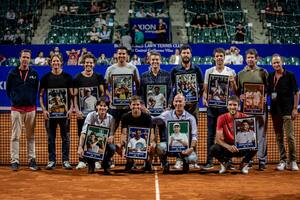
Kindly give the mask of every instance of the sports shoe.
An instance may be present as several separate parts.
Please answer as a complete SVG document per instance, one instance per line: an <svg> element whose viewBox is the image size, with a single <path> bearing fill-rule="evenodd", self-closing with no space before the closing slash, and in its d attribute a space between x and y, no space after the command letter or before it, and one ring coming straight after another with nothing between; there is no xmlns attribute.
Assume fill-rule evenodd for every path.
<svg viewBox="0 0 300 200"><path fill-rule="evenodd" d="M176 160L176 162L174 166L175 169L179 169L183 167L183 162L180 160Z"/></svg>
<svg viewBox="0 0 300 200"><path fill-rule="evenodd" d="M64 161L62 165L63 168L67 170L72 170L72 166L70 165L69 161Z"/></svg>
<svg viewBox="0 0 300 200"><path fill-rule="evenodd" d="M101 164L99 162L95 162L95 168L97 169L101 169Z"/></svg>
<svg viewBox="0 0 300 200"><path fill-rule="evenodd" d="M12 171L18 171L19 167L19 163L17 162L13 162L15 163L11 163L11 167Z"/></svg>
<svg viewBox="0 0 300 200"><path fill-rule="evenodd" d="M276 168L278 169L276 170L282 171L286 169L287 165L286 161L280 161L280 163L278 164Z"/></svg>
<svg viewBox="0 0 300 200"><path fill-rule="evenodd" d="M111 169L115 167L115 163L114 160L111 160L111 164L110 167Z"/></svg>
<svg viewBox="0 0 300 200"><path fill-rule="evenodd" d="M190 164L189 167L192 168L196 169L200 169L200 166L196 163L194 164Z"/></svg>
<svg viewBox="0 0 300 200"><path fill-rule="evenodd" d="M254 167L253 166L254 161L252 160L250 160L248 164L248 167L250 168Z"/></svg>
<svg viewBox="0 0 300 200"><path fill-rule="evenodd" d="M144 165L143 170L148 173L152 172L152 163L147 161L144 163Z"/></svg>
<svg viewBox="0 0 300 200"><path fill-rule="evenodd" d="M259 163L259 168L257 168L261 171L264 171L266 169L266 165L263 163Z"/></svg>
<svg viewBox="0 0 300 200"><path fill-rule="evenodd" d="M298 171L299 169L297 165L297 162L296 161L292 161L291 164L291 170L294 171Z"/></svg>
<svg viewBox="0 0 300 200"><path fill-rule="evenodd" d="M220 163L220 167L219 174L224 174L226 172L227 168L225 164Z"/></svg>
<svg viewBox="0 0 300 200"><path fill-rule="evenodd" d="M34 158L32 158L29 163L29 168L34 171L39 170L40 170L40 167L37 166L36 161Z"/></svg>
<svg viewBox="0 0 300 200"><path fill-rule="evenodd" d="M211 163L207 163L203 168L205 170L213 169L214 167L215 166Z"/></svg>
<svg viewBox="0 0 300 200"><path fill-rule="evenodd" d="M54 169L56 165L54 161L49 161L46 167L46 170L50 170Z"/></svg>
<svg viewBox="0 0 300 200"><path fill-rule="evenodd" d="M241 169L241 172L244 174L248 174L249 172L249 164L245 164Z"/></svg>
<svg viewBox="0 0 300 200"><path fill-rule="evenodd" d="M163 168L163 174L168 174L170 172L169 165L168 163L164 165Z"/></svg>
<svg viewBox="0 0 300 200"><path fill-rule="evenodd" d="M187 174L188 172L189 174L189 166L190 165L186 164L184 166L183 164L182 171L182 172Z"/></svg>
<svg viewBox="0 0 300 200"><path fill-rule="evenodd" d="M78 165L76 167L77 170L80 169L86 168L86 163L85 163L81 161L79 161Z"/></svg>

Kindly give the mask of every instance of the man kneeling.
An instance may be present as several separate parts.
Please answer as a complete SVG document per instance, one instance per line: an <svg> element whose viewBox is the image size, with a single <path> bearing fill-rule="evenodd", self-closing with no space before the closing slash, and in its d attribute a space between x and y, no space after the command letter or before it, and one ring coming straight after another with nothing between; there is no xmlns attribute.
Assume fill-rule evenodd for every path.
<svg viewBox="0 0 300 200"><path fill-rule="evenodd" d="M211 148L212 155L220 162L221 167L218 173L222 174L226 172L226 163L233 157L243 157L241 164L241 172L244 174L248 174L249 168L248 164L251 159L257 154L257 150L239 150L234 144L234 128L233 126L235 118L240 118L247 117L247 115L240 112L238 112L239 102L239 98L236 96L231 96L228 100L228 110L229 112L219 116L217 121L216 136L216 143Z"/></svg>

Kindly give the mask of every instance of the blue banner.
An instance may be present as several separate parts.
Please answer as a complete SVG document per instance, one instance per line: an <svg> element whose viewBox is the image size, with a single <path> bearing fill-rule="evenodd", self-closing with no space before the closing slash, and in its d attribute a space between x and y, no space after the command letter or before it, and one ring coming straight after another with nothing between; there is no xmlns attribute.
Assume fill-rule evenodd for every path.
<svg viewBox="0 0 300 200"><path fill-rule="evenodd" d="M0 101L0 110L3 109L1 110L9 109L10 106L10 102L6 94L6 81L8 74L9 70L13 68L14 67L3 67L1 68L0 79L0 94L1 98ZM68 73L74 77L83 70L83 67L79 66L64 66L63 70L67 73ZM298 66L285 66L286 69L295 73L298 85L298 88L300 88L300 67ZM47 66L43 67L39 66L34 66L34 68L38 71L39 77L39 79L51 70L51 68ZM105 72L107 68L106 66L100 66L98 64L95 68L95 71L103 76L104 76ZM138 66L137 66L140 74L141 74L148 70L149 66L147 65L140 65ZM243 65L236 65L232 66L229 66L234 69L237 73L243 69ZM211 66L211 65L201 65L200 68L202 72L203 76L207 68L208 70ZM161 68L165 70L170 71L175 66L171 65L162 65ZM266 65L264 66L263 66L267 71L272 72L273 70L272 66ZM202 106L202 101L199 101L199 105ZM39 107L39 102L38 105Z"/></svg>
<svg viewBox="0 0 300 200"><path fill-rule="evenodd" d="M158 37L157 32L156 34L157 27L159 24L159 19L162 19L166 27L166 34L169 41L170 27L170 22L169 18L130 18L129 22L131 30L135 27L137 26L144 34L144 40L147 41L155 41Z"/></svg>

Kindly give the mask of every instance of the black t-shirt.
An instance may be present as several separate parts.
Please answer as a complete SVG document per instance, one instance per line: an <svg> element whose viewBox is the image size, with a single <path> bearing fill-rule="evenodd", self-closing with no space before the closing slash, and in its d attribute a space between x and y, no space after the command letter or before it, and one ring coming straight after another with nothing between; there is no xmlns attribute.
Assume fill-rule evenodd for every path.
<svg viewBox="0 0 300 200"><path fill-rule="evenodd" d="M134 127L139 127L148 128L152 128L152 123L151 116L149 114L141 112L141 116L137 117L133 117L132 114L131 110L130 112L124 114L121 119L122 123L122 130L123 128Z"/></svg>
<svg viewBox="0 0 300 200"><path fill-rule="evenodd" d="M68 100L68 105L70 105L71 97L70 99L71 95L69 93L69 88L73 88L73 85L72 76L64 72L58 75L55 75L51 72L49 72L42 77L40 83L40 90L44 88L47 95L47 99L48 97L47 90L53 88L58 88L56 89L63 88L67 88L68 91L67 92L66 96ZM49 94L54 92L54 93L58 91L52 90L54 91L49 92ZM48 107L48 104L46 104L46 107ZM54 96L54 95L55 94L51 95ZM60 93L62 93L61 91Z"/></svg>
<svg viewBox="0 0 300 200"><path fill-rule="evenodd" d="M99 85L104 85L105 82L103 76L99 74L95 73L90 77L86 77L81 73L80 73L76 75L74 80L73 81L73 86L74 88L87 87L97 87L99 91ZM101 96L104 95L99 93L100 97Z"/></svg>

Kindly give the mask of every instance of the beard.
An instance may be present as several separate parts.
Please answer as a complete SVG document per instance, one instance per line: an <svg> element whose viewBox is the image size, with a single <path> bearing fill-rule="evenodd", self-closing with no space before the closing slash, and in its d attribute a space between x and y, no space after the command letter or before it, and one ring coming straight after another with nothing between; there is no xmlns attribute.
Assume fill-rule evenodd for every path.
<svg viewBox="0 0 300 200"><path fill-rule="evenodd" d="M190 62L190 58L186 56L182 58L182 62L185 64L188 64Z"/></svg>

